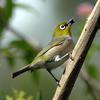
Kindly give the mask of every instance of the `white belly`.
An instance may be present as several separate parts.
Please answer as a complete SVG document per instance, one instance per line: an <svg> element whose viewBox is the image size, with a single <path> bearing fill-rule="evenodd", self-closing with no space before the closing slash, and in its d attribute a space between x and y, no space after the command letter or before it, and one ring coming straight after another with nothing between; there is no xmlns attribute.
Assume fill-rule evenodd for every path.
<svg viewBox="0 0 100 100"><path fill-rule="evenodd" d="M56 56L59 55L61 57L68 53L72 51L73 47L73 42L70 42L70 43L63 47L61 46L63 45L56 46L52 48L44 54L46 55L44 56L50 57L48 58L52 59ZM64 59L57 62L52 62L52 61L47 63L46 66L48 69L53 69L60 66L61 65L68 59L67 57L65 58Z"/></svg>

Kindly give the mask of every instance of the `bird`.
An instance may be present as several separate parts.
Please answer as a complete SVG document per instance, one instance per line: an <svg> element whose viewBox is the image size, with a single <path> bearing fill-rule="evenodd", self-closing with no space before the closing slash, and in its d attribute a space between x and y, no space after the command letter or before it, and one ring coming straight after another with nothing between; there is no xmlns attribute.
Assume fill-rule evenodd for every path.
<svg viewBox="0 0 100 100"><path fill-rule="evenodd" d="M56 68L60 66L69 59L72 51L74 47L74 43L73 42L71 28L73 23L75 22L73 18L69 19L71 20L65 21L64 21L58 24L55 28L53 32L52 38L49 44L44 48L40 51L30 64L27 65L18 70L13 73L12 74L12 78L14 78L24 73L25 72L29 71L33 72L34 70L41 69L46 69L58 84L59 80L56 78L55 77L52 73L51 71Z"/></svg>

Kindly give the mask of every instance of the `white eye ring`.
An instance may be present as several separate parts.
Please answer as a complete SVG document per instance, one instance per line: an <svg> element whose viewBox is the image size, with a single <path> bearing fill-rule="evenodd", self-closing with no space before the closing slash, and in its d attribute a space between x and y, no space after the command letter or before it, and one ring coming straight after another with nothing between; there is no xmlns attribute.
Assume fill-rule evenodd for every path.
<svg viewBox="0 0 100 100"><path fill-rule="evenodd" d="M63 30L66 28L64 25L60 25L60 29Z"/></svg>

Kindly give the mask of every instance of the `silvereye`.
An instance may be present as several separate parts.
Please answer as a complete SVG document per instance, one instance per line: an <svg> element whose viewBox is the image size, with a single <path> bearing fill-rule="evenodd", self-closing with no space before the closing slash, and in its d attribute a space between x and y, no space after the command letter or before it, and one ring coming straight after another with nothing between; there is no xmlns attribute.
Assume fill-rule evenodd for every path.
<svg viewBox="0 0 100 100"><path fill-rule="evenodd" d="M51 70L58 67L64 63L70 56L70 54L72 51L74 46L71 34L71 25L75 22L73 21L75 20L71 19L67 22L68 21L62 22L56 26L56 28L54 30L51 42L42 50L40 52L34 59L32 62L21 69L20 69L12 74L12 78L14 78L19 75L27 71L31 71L31 72L37 69L39 69L43 68L47 70L53 77L56 81L57 83L58 81L51 72Z"/></svg>

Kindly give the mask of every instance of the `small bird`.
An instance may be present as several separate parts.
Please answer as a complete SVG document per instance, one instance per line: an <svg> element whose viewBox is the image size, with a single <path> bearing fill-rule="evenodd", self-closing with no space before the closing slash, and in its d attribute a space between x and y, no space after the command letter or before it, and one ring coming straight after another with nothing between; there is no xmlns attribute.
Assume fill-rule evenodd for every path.
<svg viewBox="0 0 100 100"><path fill-rule="evenodd" d="M31 63L20 69L12 74L12 78L14 78L23 73L27 71L31 71L31 72L37 69L39 69L43 68L47 70L52 76L56 81L58 84L59 80L55 78L51 71L51 70L56 68L63 64L68 58L69 60L69 58L74 46L71 33L71 27L74 22L74 21L75 20L71 19L67 22L68 21L62 22L56 26L56 27L53 32L52 40L51 41L47 46L47 47L40 51L40 53L36 56L32 62L33 63Z"/></svg>

